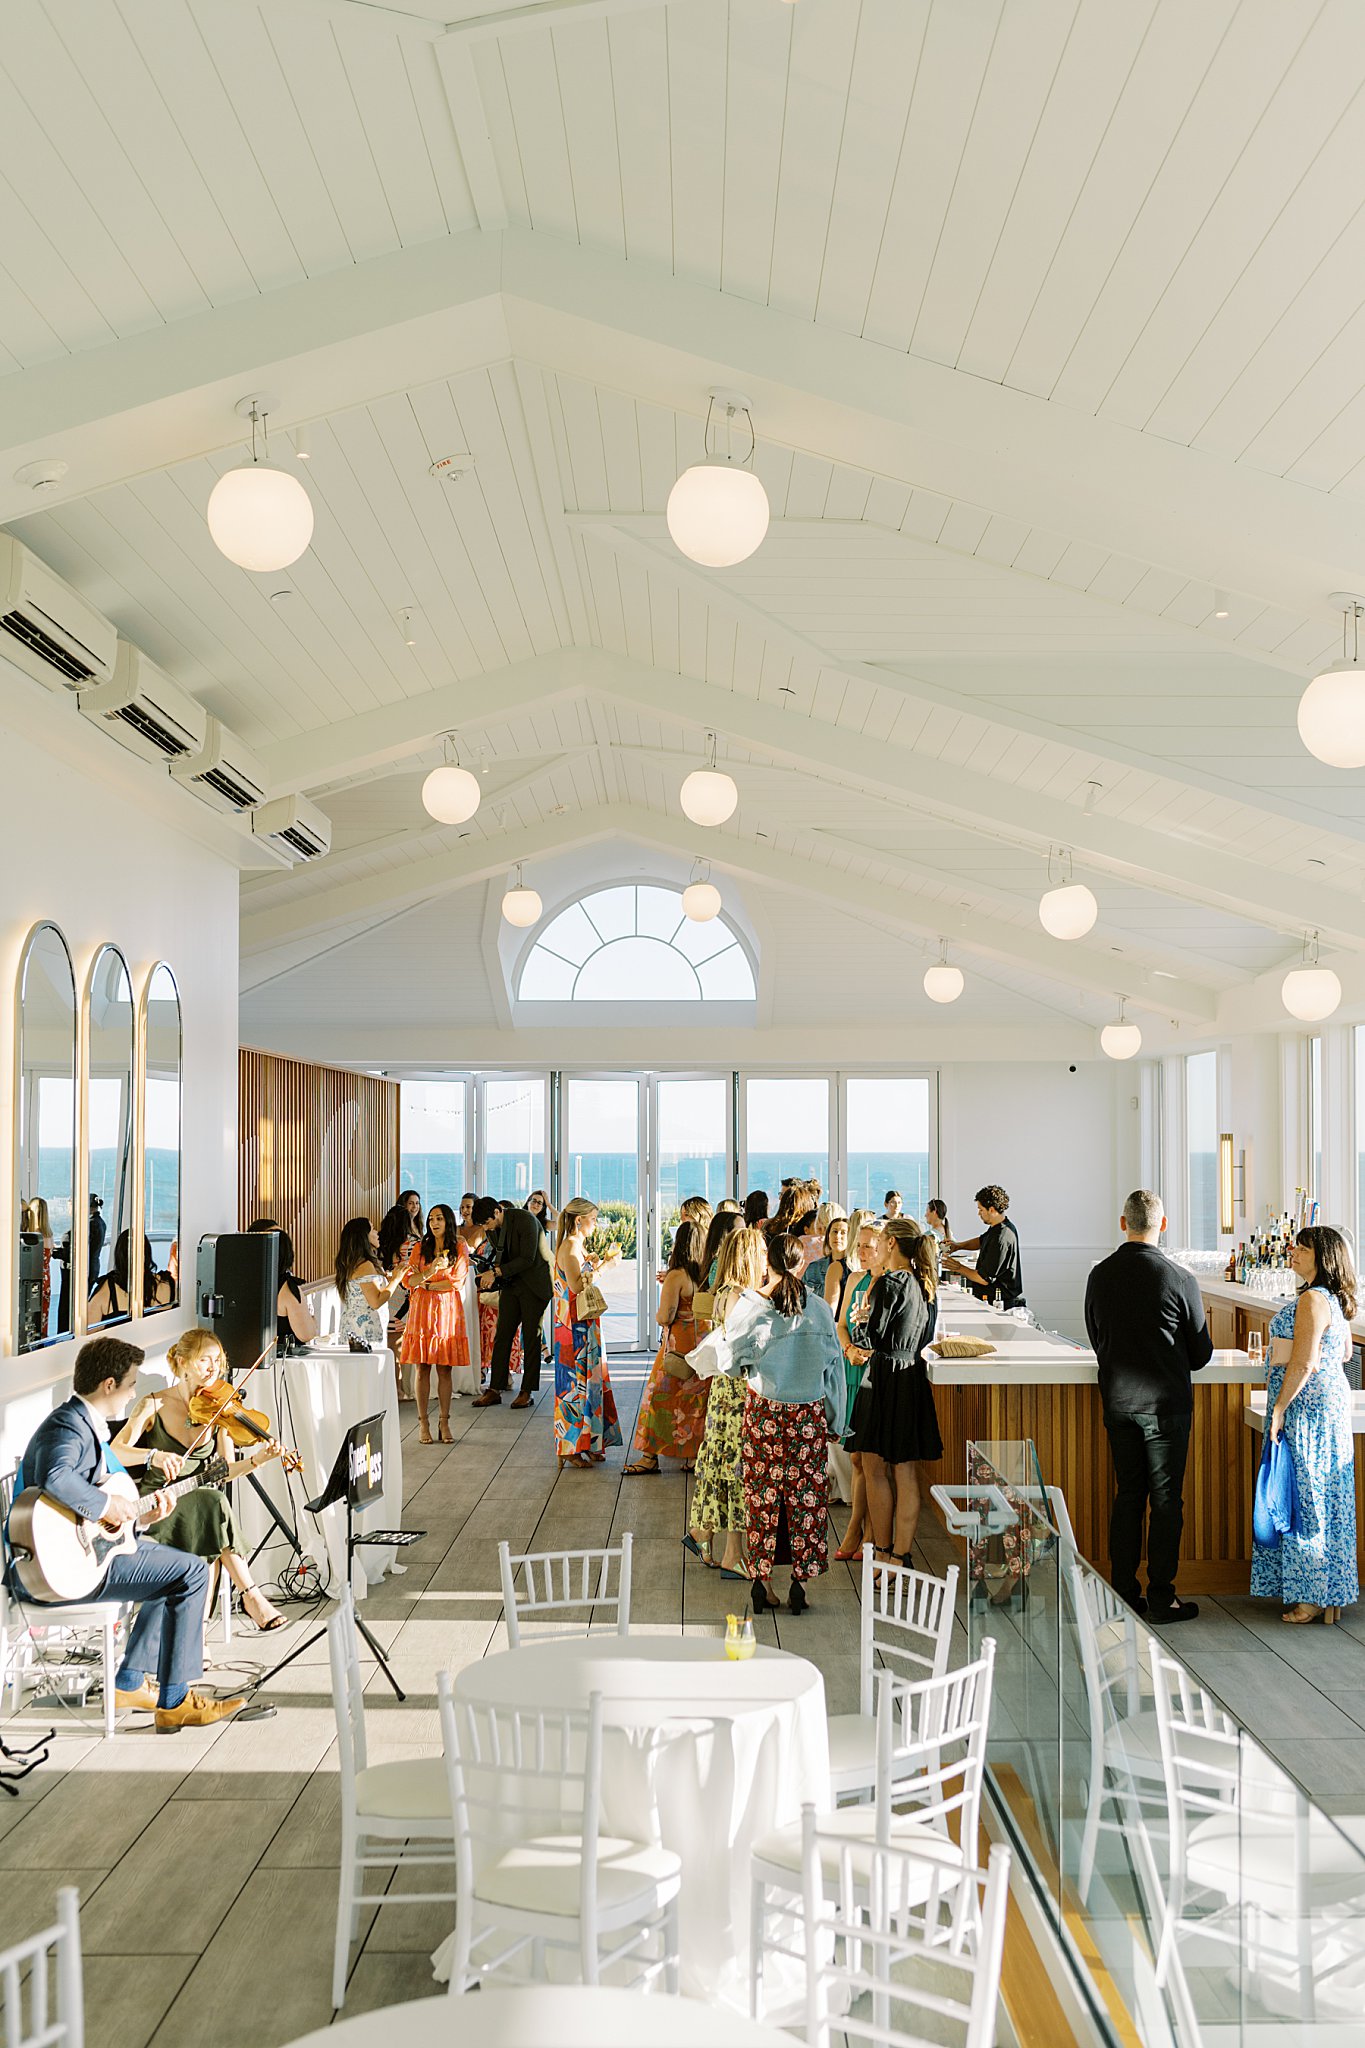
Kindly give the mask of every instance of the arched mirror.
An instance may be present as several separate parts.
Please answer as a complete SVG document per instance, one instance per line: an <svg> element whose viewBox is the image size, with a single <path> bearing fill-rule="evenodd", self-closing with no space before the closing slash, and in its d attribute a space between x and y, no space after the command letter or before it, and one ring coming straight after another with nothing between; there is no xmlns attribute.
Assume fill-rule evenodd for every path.
<svg viewBox="0 0 1365 2048"><path fill-rule="evenodd" d="M181 1159L182 1021L177 985L171 969L162 962L154 968L146 988L144 1017L145 1079L143 1137L143 1230L147 1256L142 1303L147 1314L178 1302Z"/></svg>
<svg viewBox="0 0 1365 2048"><path fill-rule="evenodd" d="M131 980L121 952L107 945L97 954L91 976L88 1001L88 1083L86 1120L88 1157L88 1227L89 1239L87 1327L92 1329L130 1315L133 1134L134 1015Z"/></svg>
<svg viewBox="0 0 1365 2048"><path fill-rule="evenodd" d="M72 1196L75 1183L77 1020L76 989L70 956L62 934L51 924L36 926L26 945L19 972L19 1090L17 1112L19 1215L17 1349L27 1352L71 1329L71 1264Z"/></svg>

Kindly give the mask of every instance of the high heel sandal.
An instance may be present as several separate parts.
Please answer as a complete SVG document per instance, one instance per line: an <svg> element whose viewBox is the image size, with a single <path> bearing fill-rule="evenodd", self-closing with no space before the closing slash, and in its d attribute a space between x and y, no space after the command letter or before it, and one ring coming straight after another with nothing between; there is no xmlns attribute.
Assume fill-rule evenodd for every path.
<svg viewBox="0 0 1365 2048"><path fill-rule="evenodd" d="M1280 1616L1282 1622L1289 1625L1305 1625L1320 1621L1326 1625L1334 1625L1340 1617L1341 1607L1334 1605L1319 1607L1312 1603L1300 1602Z"/></svg>
<svg viewBox="0 0 1365 2048"><path fill-rule="evenodd" d="M422 1422L419 1426L419 1445L431 1446L435 1441L431 1434L428 1423Z"/></svg>
<svg viewBox="0 0 1365 2048"><path fill-rule="evenodd" d="M858 1561L861 1557L862 1550L862 1541L852 1548L840 1548L833 1553L833 1561L844 1562Z"/></svg>
<svg viewBox="0 0 1365 2048"><path fill-rule="evenodd" d="M443 1445L453 1445L455 1441L450 1431L448 1422L443 1420L439 1426L438 1440Z"/></svg>

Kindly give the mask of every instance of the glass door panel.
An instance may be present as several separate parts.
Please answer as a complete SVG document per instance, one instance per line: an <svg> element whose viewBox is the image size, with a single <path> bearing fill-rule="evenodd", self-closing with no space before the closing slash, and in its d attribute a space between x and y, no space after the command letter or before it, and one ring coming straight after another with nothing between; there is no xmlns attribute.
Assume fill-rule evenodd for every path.
<svg viewBox="0 0 1365 2048"><path fill-rule="evenodd" d="M632 1077L590 1077L565 1075L563 1085L563 1147L560 1172L561 1202L583 1195L598 1206L597 1246L608 1240L620 1246L621 1258L598 1272L598 1283L610 1304L602 1325L609 1356L612 1348L634 1348L644 1341L645 1282L648 1264L640 1255L645 1243L641 1161L641 1081Z"/></svg>
<svg viewBox="0 0 1365 2048"><path fill-rule="evenodd" d="M900 1192L904 1211L922 1220L933 1191L931 1184L931 1085L928 1077L850 1076L845 1083L846 1170L843 1179L845 1205L851 1211L862 1207L880 1216L888 1190Z"/></svg>
<svg viewBox="0 0 1365 2048"><path fill-rule="evenodd" d="M796 1177L817 1179L826 1194L830 1186L830 1089L828 1077L749 1077L745 1083L745 1192L758 1188L767 1189L772 1211L777 1209L782 1179Z"/></svg>
<svg viewBox="0 0 1365 2048"><path fill-rule="evenodd" d="M417 1189L425 1213L434 1203L446 1203L458 1217L461 1197L471 1184L467 1175L466 1084L463 1080L400 1082L400 1192Z"/></svg>
<svg viewBox="0 0 1365 2048"><path fill-rule="evenodd" d="M482 1082L481 1183L478 1192L523 1206L531 1192L548 1188L546 1133L546 1076L540 1075L488 1078Z"/></svg>

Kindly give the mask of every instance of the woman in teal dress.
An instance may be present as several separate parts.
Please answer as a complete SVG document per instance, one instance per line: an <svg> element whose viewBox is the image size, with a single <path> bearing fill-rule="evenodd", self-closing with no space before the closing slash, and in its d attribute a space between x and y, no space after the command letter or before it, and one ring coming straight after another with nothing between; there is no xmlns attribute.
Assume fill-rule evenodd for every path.
<svg viewBox="0 0 1365 2048"><path fill-rule="evenodd" d="M1281 1618L1286 1623L1332 1622L1359 1597L1356 1550L1355 1455L1349 1386L1343 1368L1353 1349L1350 1322L1356 1311L1356 1283L1345 1241L1334 1228L1314 1227L1299 1231L1290 1261L1302 1287L1295 1301L1284 1306L1270 1322L1272 1349L1267 1379L1267 1428L1273 1440L1282 1436L1290 1452L1295 1485L1295 1525L1273 1548L1254 1542L1250 1592L1254 1597L1275 1598L1287 1604Z"/></svg>
<svg viewBox="0 0 1365 2048"><path fill-rule="evenodd" d="M579 1298L595 1271L621 1254L615 1245L601 1261L587 1254L586 1241L596 1222L596 1206L586 1198L574 1197L560 1211L554 1269L555 1436L560 1462L587 1465L604 1462L606 1451L621 1444L622 1438L602 1340L600 1316L575 1316Z"/></svg>

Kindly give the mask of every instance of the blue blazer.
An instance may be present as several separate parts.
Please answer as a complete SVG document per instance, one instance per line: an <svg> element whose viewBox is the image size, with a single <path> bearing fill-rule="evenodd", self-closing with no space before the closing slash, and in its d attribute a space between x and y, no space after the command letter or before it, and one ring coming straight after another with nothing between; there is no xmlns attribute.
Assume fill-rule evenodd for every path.
<svg viewBox="0 0 1365 2048"><path fill-rule="evenodd" d="M74 1395L47 1415L21 1456L15 1491L36 1486L87 1519L98 1519L106 1510L107 1498L97 1483L109 1470L104 1441L99 1434L83 1401Z"/></svg>

